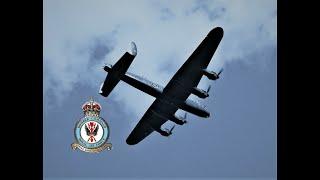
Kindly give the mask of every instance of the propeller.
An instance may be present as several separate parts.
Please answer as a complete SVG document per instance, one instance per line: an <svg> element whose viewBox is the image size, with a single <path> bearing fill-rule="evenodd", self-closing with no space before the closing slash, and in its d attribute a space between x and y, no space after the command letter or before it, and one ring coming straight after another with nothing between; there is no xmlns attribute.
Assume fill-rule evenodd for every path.
<svg viewBox="0 0 320 180"><path fill-rule="evenodd" d="M223 72L223 68L218 72L218 76Z"/></svg>
<svg viewBox="0 0 320 180"><path fill-rule="evenodd" d="M220 74L223 72L223 68L221 68L221 70L217 73L214 72L215 76L214 80L220 79L219 78Z"/></svg>
<svg viewBox="0 0 320 180"><path fill-rule="evenodd" d="M183 119L185 120L187 117L187 113L185 112Z"/></svg>
<svg viewBox="0 0 320 180"><path fill-rule="evenodd" d="M187 119L187 114L186 111L183 117L183 120L185 124L189 121L185 120Z"/></svg>
<svg viewBox="0 0 320 180"><path fill-rule="evenodd" d="M166 128L165 128L169 135L171 135L173 130L175 127L175 126L174 124L170 130Z"/></svg>
<svg viewBox="0 0 320 180"><path fill-rule="evenodd" d="M211 85L209 85L206 92L209 93L210 89L211 89Z"/></svg>
<svg viewBox="0 0 320 180"><path fill-rule="evenodd" d="M106 68L104 67L107 66L107 63L104 63L104 66L103 64L102 69Z"/></svg>

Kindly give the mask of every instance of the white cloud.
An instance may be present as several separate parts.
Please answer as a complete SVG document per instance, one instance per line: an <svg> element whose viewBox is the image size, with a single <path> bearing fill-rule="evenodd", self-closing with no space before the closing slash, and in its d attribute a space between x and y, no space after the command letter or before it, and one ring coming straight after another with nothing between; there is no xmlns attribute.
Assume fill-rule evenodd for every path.
<svg viewBox="0 0 320 180"><path fill-rule="evenodd" d="M48 90L53 89L56 97L62 99L72 92L75 83L83 83L95 87L98 93L99 86L105 77L105 72L100 68L104 62L115 63L130 46L131 41L137 42L138 54L129 71L142 75L159 84L165 85L176 71L190 55L211 29L216 26L222 26L225 32L221 44L213 58L213 62L209 66L216 70L225 63L237 60L245 60L247 55L272 45L276 46L276 0L263 0L259 1L249 0L235 0L225 1L221 0L211 1L150 1L146 0L137 1L75 0L44 0L44 93L47 94ZM147 106L152 102L153 98L143 95L130 87L121 83L110 96L124 103L127 109L141 117ZM90 63L90 49L97 38L105 39L107 45L113 46L113 50L99 63ZM171 68L167 71L162 71L170 62ZM139 102L139 106L131 102Z"/></svg>

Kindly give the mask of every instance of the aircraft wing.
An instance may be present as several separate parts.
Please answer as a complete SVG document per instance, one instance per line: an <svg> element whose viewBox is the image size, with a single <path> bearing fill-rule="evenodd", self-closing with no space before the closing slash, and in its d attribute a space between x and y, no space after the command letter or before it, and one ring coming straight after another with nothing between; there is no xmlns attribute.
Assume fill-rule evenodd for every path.
<svg viewBox="0 0 320 180"><path fill-rule="evenodd" d="M168 121L168 118L165 118L166 114L171 115L175 113L178 109L177 107L172 105L166 104L166 102L159 100L161 99L156 99L148 109L143 116L126 140L127 144L132 145L139 143L141 141L149 135L154 131L157 131L161 126L163 124Z"/></svg>
<svg viewBox="0 0 320 180"><path fill-rule="evenodd" d="M201 79L204 74L203 70L204 71L207 67L221 40L223 36L223 32L222 28L218 27L211 30L205 38L196 49L182 66L176 73L166 86L163 91L164 97L179 101L185 101L189 96L193 90L193 88L197 86Z"/></svg>
<svg viewBox="0 0 320 180"><path fill-rule="evenodd" d="M156 116L153 116L150 112L152 111L147 111L140 121L138 123L131 133L130 134L127 139L126 142L128 145L133 145L138 143L141 141L153 132L154 130L149 124L147 121L154 120L158 120Z"/></svg>
<svg viewBox="0 0 320 180"><path fill-rule="evenodd" d="M133 145L138 143L141 141L153 132L154 130L150 124L148 123L151 121L158 121L160 120L159 117L158 117L154 115L153 114L150 108L149 108L143 116L142 118L135 127L126 140L126 143L129 145Z"/></svg>

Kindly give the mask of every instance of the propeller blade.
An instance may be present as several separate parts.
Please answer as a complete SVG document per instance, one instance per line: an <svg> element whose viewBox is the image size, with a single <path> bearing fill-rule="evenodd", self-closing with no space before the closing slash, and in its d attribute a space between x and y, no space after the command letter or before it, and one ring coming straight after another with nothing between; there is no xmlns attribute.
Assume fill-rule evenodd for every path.
<svg viewBox="0 0 320 180"><path fill-rule="evenodd" d="M218 75L219 75L223 72L223 68L219 71Z"/></svg>
<svg viewBox="0 0 320 180"><path fill-rule="evenodd" d="M171 135L172 133L172 132L175 127L175 125L173 125L173 127L169 130L171 131L169 131Z"/></svg>
<svg viewBox="0 0 320 180"><path fill-rule="evenodd" d="M208 94L211 88L211 85L209 85L207 91L206 91Z"/></svg>
<svg viewBox="0 0 320 180"><path fill-rule="evenodd" d="M185 112L183 119L185 120L187 117L187 113Z"/></svg>

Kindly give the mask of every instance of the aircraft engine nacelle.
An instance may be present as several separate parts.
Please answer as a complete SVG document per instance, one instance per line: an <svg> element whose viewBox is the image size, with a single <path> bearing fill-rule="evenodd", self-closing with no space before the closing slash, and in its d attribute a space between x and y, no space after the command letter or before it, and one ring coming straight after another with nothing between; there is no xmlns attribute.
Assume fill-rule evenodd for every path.
<svg viewBox="0 0 320 180"><path fill-rule="evenodd" d="M209 94L207 91L200 89L196 87L193 88L191 93L199 97L200 98L206 98L210 95Z"/></svg>
<svg viewBox="0 0 320 180"><path fill-rule="evenodd" d="M185 102L185 103L180 104L179 107L181 109L195 115L206 118L210 117L210 113L206 110L204 106L202 105L197 101L189 99L188 98Z"/></svg>
<svg viewBox="0 0 320 180"><path fill-rule="evenodd" d="M107 72L108 72L112 69L113 65L109 64L105 64L103 67L103 69Z"/></svg>
<svg viewBox="0 0 320 180"><path fill-rule="evenodd" d="M219 78L219 75L216 73L212 71L210 71L206 69L204 69L203 72L204 75L208 77L208 79L213 80L215 80Z"/></svg>

